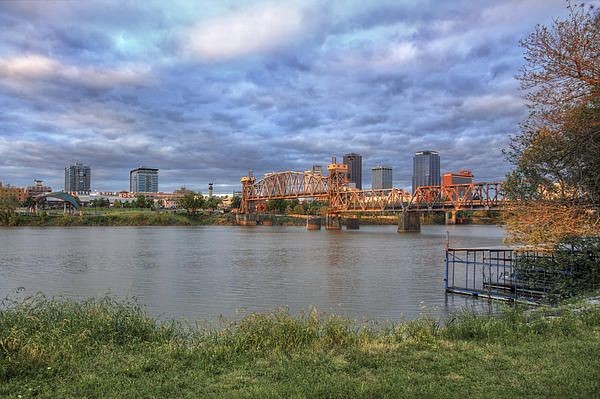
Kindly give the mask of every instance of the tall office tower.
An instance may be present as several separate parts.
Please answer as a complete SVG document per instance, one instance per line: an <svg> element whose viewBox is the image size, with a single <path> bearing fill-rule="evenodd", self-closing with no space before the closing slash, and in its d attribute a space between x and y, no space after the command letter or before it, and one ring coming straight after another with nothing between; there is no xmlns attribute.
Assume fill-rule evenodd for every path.
<svg viewBox="0 0 600 399"><path fill-rule="evenodd" d="M372 189L387 189L392 188L392 168L384 166L377 166L372 169Z"/></svg>
<svg viewBox="0 0 600 399"><path fill-rule="evenodd" d="M213 184L214 183L210 182L208 184L208 197L211 198L213 197Z"/></svg>
<svg viewBox="0 0 600 399"><path fill-rule="evenodd" d="M441 184L440 169L440 157L438 151L420 151L415 153L413 160L413 170L412 189L414 193L418 186L436 186Z"/></svg>
<svg viewBox="0 0 600 399"><path fill-rule="evenodd" d="M362 156L358 154L353 153L343 155L343 163L348 166L348 180L352 183L354 183L357 189L362 189Z"/></svg>
<svg viewBox="0 0 600 399"><path fill-rule="evenodd" d="M130 171L130 192L158 192L158 173L159 169L140 167Z"/></svg>
<svg viewBox="0 0 600 399"><path fill-rule="evenodd" d="M81 163L76 163L65 168L65 184L64 188L65 192L90 192L91 180L91 170L89 166L86 166Z"/></svg>
<svg viewBox="0 0 600 399"><path fill-rule="evenodd" d="M314 164L316 165L312 165L312 173L319 174L323 175L323 170L322 165Z"/></svg>

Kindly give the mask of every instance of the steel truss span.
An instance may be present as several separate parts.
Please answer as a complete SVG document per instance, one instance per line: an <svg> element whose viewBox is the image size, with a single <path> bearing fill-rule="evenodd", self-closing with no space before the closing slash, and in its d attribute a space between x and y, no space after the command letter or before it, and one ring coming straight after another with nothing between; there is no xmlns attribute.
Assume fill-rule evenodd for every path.
<svg viewBox="0 0 600 399"><path fill-rule="evenodd" d="M268 173L258 182L250 171L248 176L242 178L242 200L240 213L252 213L268 200L281 199L314 199L328 201L328 214L347 213L394 212L417 211L442 211L475 210L479 209L492 210L501 208L506 202L501 182L418 187L413 194L397 188L378 190L357 190L350 187L347 177L347 165L333 163L328 166L329 176L324 176L319 173L291 171Z"/></svg>

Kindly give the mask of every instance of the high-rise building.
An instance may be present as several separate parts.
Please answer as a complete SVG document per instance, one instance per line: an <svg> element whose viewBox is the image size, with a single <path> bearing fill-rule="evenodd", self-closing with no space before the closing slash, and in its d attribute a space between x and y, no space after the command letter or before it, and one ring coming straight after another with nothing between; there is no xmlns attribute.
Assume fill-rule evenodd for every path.
<svg viewBox="0 0 600 399"><path fill-rule="evenodd" d="M358 154L353 153L343 155L343 163L348 166L348 178L349 182L354 184L357 189L362 189L362 156Z"/></svg>
<svg viewBox="0 0 600 399"><path fill-rule="evenodd" d="M312 173L321 174L321 175L323 174L323 170L322 165L314 164L316 165L312 165Z"/></svg>
<svg viewBox="0 0 600 399"><path fill-rule="evenodd" d="M152 168L140 167L130 171L130 192L158 192L158 175L159 169Z"/></svg>
<svg viewBox="0 0 600 399"><path fill-rule="evenodd" d="M372 168L372 189L387 189L392 188L392 168L384 166L377 166Z"/></svg>
<svg viewBox="0 0 600 399"><path fill-rule="evenodd" d="M86 166L81 163L76 163L65 168L65 184L64 188L65 192L72 192L81 193L90 192L91 180L91 170L89 166Z"/></svg>
<svg viewBox="0 0 600 399"><path fill-rule="evenodd" d="M418 186L437 186L441 184L440 169L440 157L438 151L420 151L415 153L413 160L413 168L412 189L414 193Z"/></svg>

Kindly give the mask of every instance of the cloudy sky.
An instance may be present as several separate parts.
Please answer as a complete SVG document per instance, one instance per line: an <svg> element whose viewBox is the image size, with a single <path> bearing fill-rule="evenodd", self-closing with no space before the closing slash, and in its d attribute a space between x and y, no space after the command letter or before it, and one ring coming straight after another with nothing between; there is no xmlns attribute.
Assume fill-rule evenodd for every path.
<svg viewBox="0 0 600 399"><path fill-rule="evenodd" d="M26 186L35 178L43 179L56 189L63 189L65 166L78 160L92 167L92 190L127 190L129 169L142 165L160 168L160 189L167 192L180 186L205 191L208 181L214 181L217 192L229 193L239 186L239 178L252 168L257 175L280 170L307 170L314 164L327 164L332 156L354 151L363 155L364 186L370 186L370 168L380 163L393 166L395 187L410 187L412 155L417 150L439 150L443 171L470 168L478 181L501 180L509 168L500 152L527 112L514 77L523 61L518 42L539 24L566 15L564 0L378 1L360 0L316 1L16 1L0 1L0 182Z"/></svg>

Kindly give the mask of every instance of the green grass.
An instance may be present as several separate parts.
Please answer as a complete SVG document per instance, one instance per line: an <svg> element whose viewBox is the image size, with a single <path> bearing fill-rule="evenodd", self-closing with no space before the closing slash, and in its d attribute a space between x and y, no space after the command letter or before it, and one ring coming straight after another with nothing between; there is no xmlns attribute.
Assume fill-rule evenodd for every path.
<svg viewBox="0 0 600 399"><path fill-rule="evenodd" d="M313 311L294 317L285 312L249 316L243 320L217 328L189 327L175 323L161 323L151 318L135 303L117 302L109 298L79 302L50 300L38 296L21 302L5 303L0 312L0 397L91 398L101 397L146 398L214 397L233 398L294 397L325 398L470 397L537 398L596 397L600 391L600 308L573 304L559 310L527 312L510 309L495 317L464 312L453 316L444 323L428 318L393 325L359 324L333 316L325 316Z"/></svg>
<svg viewBox="0 0 600 399"><path fill-rule="evenodd" d="M64 215L60 213L41 215L19 215L15 223L18 226L179 226L202 225L233 224L233 219L232 215L212 215L206 214L188 215L184 213L163 212L159 212L147 210L132 210L128 209L120 210L110 210L106 209L94 210L93 208L84 210L84 215Z"/></svg>

